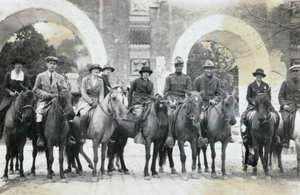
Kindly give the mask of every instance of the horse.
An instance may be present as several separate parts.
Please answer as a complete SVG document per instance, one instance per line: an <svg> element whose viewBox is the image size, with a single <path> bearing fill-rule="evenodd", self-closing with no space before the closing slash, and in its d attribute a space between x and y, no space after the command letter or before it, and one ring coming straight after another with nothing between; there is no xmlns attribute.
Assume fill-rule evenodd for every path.
<svg viewBox="0 0 300 195"><path fill-rule="evenodd" d="M164 173L163 165L166 164L166 158L168 155L169 165L171 170L171 174L177 174L177 172L174 166L173 155L172 157L173 149L173 148L168 147L164 144L165 145L162 145L159 151L159 173ZM164 142L165 143L166 139Z"/></svg>
<svg viewBox="0 0 300 195"><path fill-rule="evenodd" d="M272 179L269 173L268 164L269 157L272 145L272 140L276 125L278 119L272 115L269 109L271 105L269 96L264 93L259 93L255 100L256 106L256 110L253 116L250 120L250 126L251 124L250 132L252 141L252 145L249 147L253 147L254 153L254 157L253 155L254 160L252 160L253 171L251 179L257 180L257 162L260 156L263 167L265 174L267 180ZM246 160L247 158L247 154L249 149L246 148Z"/></svg>
<svg viewBox="0 0 300 195"><path fill-rule="evenodd" d="M178 110L178 114L175 113L176 117L175 118L174 132L175 131L174 141L177 139L180 152L180 157L182 168L182 180L188 180L186 173L185 160L186 162L186 155L184 149L184 142L189 141L192 152L192 178L197 179L198 177L196 170L197 145L198 136L201 135L200 128L200 117L201 111L203 104L203 100L201 94L202 93L186 91L186 93L188 96L187 100L183 104Z"/></svg>
<svg viewBox="0 0 300 195"><path fill-rule="evenodd" d="M23 153L27 137L27 132L30 127L34 112L35 96L33 91L29 90L21 85L23 89L17 97L15 101L11 104L10 108L6 111L4 130L5 135L6 151L6 164L2 180L7 181L8 179L8 168L9 160L11 160L11 168L14 161L12 161L13 157L16 157L16 170L18 166L18 161L20 161L20 180L25 180L25 177L23 167L24 154Z"/></svg>
<svg viewBox="0 0 300 195"><path fill-rule="evenodd" d="M167 136L167 112L168 106L167 102L160 97L156 97L158 98L153 98L154 102L150 104L150 110L143 123L143 131L142 133L145 140L146 160L144 168L144 178L149 181L151 178L148 171L149 161L151 156L150 151L151 144L154 143L153 152L152 162L151 167L152 176L155 178L160 178L156 170L156 160L159 150L162 146ZM125 146L129 137L134 138L138 132L135 132L134 123L130 121L124 120L117 120L117 125L114 136L112 136L113 140L117 140L115 144L110 143L108 153L109 151L110 162L108 168L108 172L112 172L112 160L115 153L119 155L122 170L127 174L130 174L125 164L123 156Z"/></svg>
<svg viewBox="0 0 300 195"><path fill-rule="evenodd" d="M215 169L215 159L216 155L215 148L215 143L221 140L222 146L222 152L221 156L222 160L222 166L221 170L223 179L228 179L225 168L226 148L228 144L231 132L231 126L236 123L235 114L235 107L236 101L233 95L228 95L223 99L216 105L211 107L208 113L207 118L208 118L207 123L206 131L207 136L211 149L211 156L212 160L211 171L211 178L216 178L217 177Z"/></svg>
<svg viewBox="0 0 300 195"><path fill-rule="evenodd" d="M35 162L37 150L46 152L47 166L47 179L52 181L53 177L53 173L52 166L54 160L53 151L54 146L59 146L59 161L60 177L60 181L63 183L68 182L64 174L63 165L64 154L64 150L66 146L67 140L69 133L69 120L72 120L74 118L75 114L73 110L72 103L73 97L71 92L67 89L60 87L57 83L58 93L58 97L52 100L51 104L44 119L44 125L45 147L36 147L36 135L33 139L33 162L31 170L31 173L35 175Z"/></svg>
<svg viewBox="0 0 300 195"><path fill-rule="evenodd" d="M297 176L300 177L300 105L298 104L295 118L294 127L292 131L291 138L291 139L295 141L296 150L297 154Z"/></svg>

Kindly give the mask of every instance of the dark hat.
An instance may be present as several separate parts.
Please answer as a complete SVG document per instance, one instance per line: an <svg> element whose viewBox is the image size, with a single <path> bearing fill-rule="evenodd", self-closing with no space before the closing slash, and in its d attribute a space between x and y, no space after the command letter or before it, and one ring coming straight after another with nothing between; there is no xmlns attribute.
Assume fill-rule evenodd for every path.
<svg viewBox="0 0 300 195"><path fill-rule="evenodd" d="M103 72L105 69L110 69L112 73L113 72L116 70L108 63L107 64L106 63L102 69Z"/></svg>
<svg viewBox="0 0 300 195"><path fill-rule="evenodd" d="M212 61L211 60L207 60L204 65L204 66L201 67L203 68L216 68L216 67Z"/></svg>
<svg viewBox="0 0 300 195"><path fill-rule="evenodd" d="M176 57L175 57L174 61L174 65L179 64L183 64L184 62L183 58L179 56L178 56Z"/></svg>
<svg viewBox="0 0 300 195"><path fill-rule="evenodd" d="M144 72L149 72L150 75L154 72L151 70L149 66L146 66L142 67L142 69L138 72L141 74Z"/></svg>
<svg viewBox="0 0 300 195"><path fill-rule="evenodd" d="M300 70L300 65L298 64L296 65L291 66L288 70L293 71L291 70L298 69Z"/></svg>
<svg viewBox="0 0 300 195"><path fill-rule="evenodd" d="M23 60L23 58L19 56L18 56L14 58L11 63L13 65L16 63L22 63L23 65L27 63Z"/></svg>
<svg viewBox="0 0 300 195"><path fill-rule="evenodd" d="M92 72L93 69L99 69L100 73L102 70L102 69L100 65L98 64L92 64L89 69L89 72Z"/></svg>
<svg viewBox="0 0 300 195"><path fill-rule="evenodd" d="M48 62L51 61L53 61L57 63L60 61L59 58L53 56L49 56L44 59Z"/></svg>
<svg viewBox="0 0 300 195"><path fill-rule="evenodd" d="M264 70L260 68L256 69L256 71L252 73L253 75L254 76L259 75L263 75L261 76L266 77L265 73L264 75Z"/></svg>

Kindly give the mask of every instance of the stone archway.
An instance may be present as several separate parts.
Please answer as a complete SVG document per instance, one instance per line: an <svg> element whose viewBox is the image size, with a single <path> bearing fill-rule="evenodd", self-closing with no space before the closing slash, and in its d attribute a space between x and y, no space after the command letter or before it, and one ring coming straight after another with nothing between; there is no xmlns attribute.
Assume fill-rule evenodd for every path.
<svg viewBox="0 0 300 195"><path fill-rule="evenodd" d="M64 26L79 36L88 49L93 64L94 63L98 63L102 65L107 62L107 57L105 48L100 34L91 20L77 7L68 1L62 0L53 0L49 1L43 0L36 1L36 0L16 0L12 1L0 1L0 50L11 36L18 30L35 23L42 22L52 22Z"/></svg>
<svg viewBox="0 0 300 195"><path fill-rule="evenodd" d="M249 25L237 18L224 15L216 15L202 19L187 29L181 36L177 42L173 54L173 59L177 56L182 56L186 63L190 50L197 41L214 41L228 48L232 54L236 59L236 63L239 68L239 81L240 103L240 112L244 110L247 107L246 96L247 85L255 80L251 74L256 68L260 67L264 69L267 75L270 75L270 64L268 51L264 45L261 46L262 40L259 34ZM270 76L265 78L265 82L269 82L271 80Z"/></svg>

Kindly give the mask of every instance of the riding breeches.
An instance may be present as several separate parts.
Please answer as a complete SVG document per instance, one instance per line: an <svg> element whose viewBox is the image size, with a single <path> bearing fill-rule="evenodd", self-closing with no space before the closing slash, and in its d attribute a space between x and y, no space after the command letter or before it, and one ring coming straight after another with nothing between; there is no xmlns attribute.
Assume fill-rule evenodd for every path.
<svg viewBox="0 0 300 195"><path fill-rule="evenodd" d="M42 101L44 102L40 102L37 104L36 113L36 122L42 122L43 116L44 108L46 104L46 102Z"/></svg>

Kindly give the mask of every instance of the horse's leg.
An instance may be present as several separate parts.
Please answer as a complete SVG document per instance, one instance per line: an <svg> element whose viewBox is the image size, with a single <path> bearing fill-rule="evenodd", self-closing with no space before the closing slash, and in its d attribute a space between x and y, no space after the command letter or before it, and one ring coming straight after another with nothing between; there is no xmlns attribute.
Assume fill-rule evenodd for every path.
<svg viewBox="0 0 300 195"><path fill-rule="evenodd" d="M215 148L215 142L211 141L213 142L210 142L211 150L211 155L212 161L211 170L212 168L211 177L213 178L217 178L216 172L215 169L215 159L216 155Z"/></svg>
<svg viewBox="0 0 300 195"><path fill-rule="evenodd" d="M192 153L192 178L194 179L198 179L198 175L196 171L196 167L197 151L197 139L192 139L194 140L190 141L190 145Z"/></svg>
<svg viewBox="0 0 300 195"><path fill-rule="evenodd" d="M253 145L255 145L254 148L254 159L257 161L259 157L259 153L258 149L259 151L257 144L256 145L255 140L253 140ZM253 172L251 178L251 179L256 180L257 178L257 165L253 168Z"/></svg>
<svg viewBox="0 0 300 195"><path fill-rule="evenodd" d="M159 173L164 173L163 165L166 157L166 149L164 145L163 144L159 151L159 163L158 161L159 165Z"/></svg>
<svg viewBox="0 0 300 195"><path fill-rule="evenodd" d="M13 158L14 158L13 154L9 155L11 156L10 163L9 167L10 165L9 174L14 174L14 166L13 168L14 163L12 162L14 162Z"/></svg>
<svg viewBox="0 0 300 195"><path fill-rule="evenodd" d="M167 152L170 166L171 170L171 174L177 174L177 172L174 166L173 155L172 157L173 149L173 148L166 147Z"/></svg>
<svg viewBox="0 0 300 195"><path fill-rule="evenodd" d="M18 174L19 174L20 170L19 169L19 154L18 156L19 152L17 152L16 157L15 169L15 173ZM13 158L13 157L12 156L12 158Z"/></svg>
<svg viewBox="0 0 300 195"><path fill-rule="evenodd" d="M269 140L268 141L265 146L264 161L264 168L266 179L270 180L271 178L270 173L269 175L269 170L268 163L270 151L272 142L273 141Z"/></svg>
<svg viewBox="0 0 300 195"><path fill-rule="evenodd" d="M109 161L108 162L108 175L110 175L111 177L113 170L113 162L115 154L115 145L118 144L118 143L110 141L108 143L108 151L107 153Z"/></svg>
<svg viewBox="0 0 300 195"><path fill-rule="evenodd" d="M209 172L209 168L208 165L206 152L207 150L207 146L203 147L202 148L204 160L205 172Z"/></svg>
<svg viewBox="0 0 300 195"><path fill-rule="evenodd" d="M93 146L94 160L93 158L94 164L92 173L92 177L91 181L93 182L97 182L98 181L97 174L97 164L99 159L98 156L98 151L99 141L97 140L93 140Z"/></svg>
<svg viewBox="0 0 300 195"><path fill-rule="evenodd" d="M31 169L31 173L29 173L33 176L36 176L35 169L35 164L37 153L36 140L33 139L32 142L33 149L32 152L32 156L33 160Z"/></svg>
<svg viewBox="0 0 300 195"><path fill-rule="evenodd" d="M155 143L154 141L153 154L151 168L152 176L155 178L159 178L159 176L156 170L156 161L158 153L159 150L162 144L163 144L162 141L156 141Z"/></svg>
<svg viewBox="0 0 300 195"><path fill-rule="evenodd" d="M284 173L284 169L282 165L281 155L282 153L282 148L283 150L282 146L278 146L276 149L277 156L278 160L279 173Z"/></svg>
<svg viewBox="0 0 300 195"><path fill-rule="evenodd" d="M78 167L77 172L79 175L82 175L83 169L82 170L82 166L79 156L78 152L75 157Z"/></svg>
<svg viewBox="0 0 300 195"><path fill-rule="evenodd" d="M52 165L54 160L53 151L53 146L52 146L49 144L48 143L46 155L47 157L47 166L48 172L47 179L51 180L53 179L52 176Z"/></svg>
<svg viewBox="0 0 300 195"><path fill-rule="evenodd" d="M61 143L61 145L59 147L59 159L60 175L60 182L65 183L67 182L64 172L63 165L64 157L64 153L63 155L65 148L66 142L67 141L64 141L65 143Z"/></svg>
<svg viewBox="0 0 300 195"><path fill-rule="evenodd" d="M11 158L11 153L9 144L11 143L6 143L6 163L4 171L4 174L2 178L3 181L8 181L8 170L9 162Z"/></svg>
<svg viewBox="0 0 300 195"><path fill-rule="evenodd" d="M296 138L295 141L296 150L297 154L297 176L300 177L300 138Z"/></svg>
<svg viewBox="0 0 300 195"><path fill-rule="evenodd" d="M149 175L148 169L149 163L149 161L151 157L150 151L151 145L151 141L148 139L145 140L146 142L145 148L146 156L145 155L146 160L144 170L144 177L146 180L150 180L152 178Z"/></svg>
<svg viewBox="0 0 300 195"><path fill-rule="evenodd" d="M100 167L101 175L102 179L108 179L107 175L105 173L105 163L106 153L108 142L104 142L106 143L102 143L101 152L101 169Z"/></svg>
<svg viewBox="0 0 300 195"><path fill-rule="evenodd" d="M247 172L247 166L248 168L247 162L248 164L248 158L250 151L249 150L249 146L247 145L242 144L242 147L246 148L245 149L245 154L242 154L243 159L242 164L244 173L245 172ZM243 153L243 150L242 151Z"/></svg>
<svg viewBox="0 0 300 195"><path fill-rule="evenodd" d="M20 144L19 148L19 152L20 168L20 180L24 180L25 178L23 166L24 156L24 147L26 140L24 142Z"/></svg>
<svg viewBox="0 0 300 195"><path fill-rule="evenodd" d="M228 140L224 140L222 143L222 152L221 156L222 160L222 169L221 167L222 171L221 169L222 173L222 176L224 180L228 179L228 178L226 174L226 170L225 165L226 167L225 163L226 164L225 162L226 158L226 149L228 144L229 138Z"/></svg>
<svg viewBox="0 0 300 195"><path fill-rule="evenodd" d="M122 140L118 143L120 143L120 147L118 149L117 153L120 159L121 167L121 168L124 172L124 174L129 175L130 173L125 164L124 155L124 149L127 143L128 138L124 139L120 139Z"/></svg>
<svg viewBox="0 0 300 195"><path fill-rule="evenodd" d="M88 163L88 167L91 169L93 169L94 165L93 167L93 164L91 160L86 154L83 149L83 144L80 148L80 151L79 152L84 158L87 162Z"/></svg>
<svg viewBox="0 0 300 195"><path fill-rule="evenodd" d="M197 146L197 158L198 162L197 165L198 169L198 173L202 173L201 164L200 158L201 148Z"/></svg>
<svg viewBox="0 0 300 195"><path fill-rule="evenodd" d="M180 152L180 157L182 168L182 179L186 181L188 180L188 178L186 174L186 169L185 165L186 157L184 149L184 141L180 140L178 140L178 144Z"/></svg>

